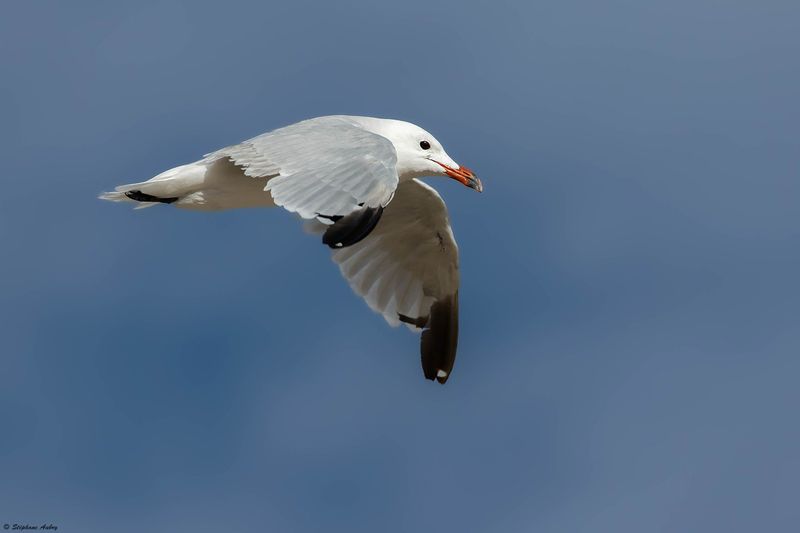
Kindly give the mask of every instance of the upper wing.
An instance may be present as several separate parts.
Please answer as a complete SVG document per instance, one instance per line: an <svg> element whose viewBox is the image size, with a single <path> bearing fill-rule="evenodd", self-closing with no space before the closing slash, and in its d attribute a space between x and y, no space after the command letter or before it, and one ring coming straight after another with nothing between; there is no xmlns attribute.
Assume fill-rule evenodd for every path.
<svg viewBox="0 0 800 533"><path fill-rule="evenodd" d="M355 211L362 209L373 215L389 203L398 183L396 168L396 152L393 145L388 139L365 130L342 115L311 119L266 133L237 145L221 149L206 156L206 161L227 157L243 169L245 175L253 177L272 177L264 189L270 192L276 204L307 219L316 218L328 224Z"/></svg>
<svg viewBox="0 0 800 533"><path fill-rule="evenodd" d="M415 179L401 184L378 225L364 240L352 246L334 251L333 258L355 292L364 298L372 309L382 314L391 325L396 326L403 322L416 331L422 330L421 348L423 369L426 378L444 383L452 370L456 354L458 331L458 289L459 285L458 250L450 225L445 204L436 190Z"/></svg>

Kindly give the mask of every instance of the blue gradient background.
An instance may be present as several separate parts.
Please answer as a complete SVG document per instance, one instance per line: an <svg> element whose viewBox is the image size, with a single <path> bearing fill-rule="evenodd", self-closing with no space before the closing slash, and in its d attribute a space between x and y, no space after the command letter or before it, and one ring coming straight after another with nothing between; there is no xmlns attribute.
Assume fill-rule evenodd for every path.
<svg viewBox="0 0 800 533"><path fill-rule="evenodd" d="M795 1L548 1L538 2L164 2L110 5L106 2L6 2L0 25L2 186L0 288L0 522L55 523L61 531L209 531L707 532L796 531L798 526L800 329L799 4ZM351 293L321 245L280 209L198 214L159 208L138 212L94 198L116 184L141 180L225 145L304 118L336 112L402 118L420 124L442 140L451 156L480 173L487 191L481 196L448 180L429 180L445 196L462 249L462 308L460 354L454 374L445 388L422 380L416 336L388 327Z"/></svg>

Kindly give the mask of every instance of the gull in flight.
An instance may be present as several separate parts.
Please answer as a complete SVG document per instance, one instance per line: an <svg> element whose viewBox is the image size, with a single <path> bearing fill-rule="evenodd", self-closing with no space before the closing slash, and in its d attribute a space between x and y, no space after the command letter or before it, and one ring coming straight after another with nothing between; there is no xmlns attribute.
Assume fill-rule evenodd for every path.
<svg viewBox="0 0 800 533"><path fill-rule="evenodd" d="M308 220L312 231L322 235L322 242L331 248L333 259L354 291L393 327L403 323L421 335L421 360L425 378L445 384L452 370L456 355L458 332L458 251L443 200L435 190L418 179L424 176L447 176L474 190L483 191L481 182L471 170L454 162L432 135L420 127L404 121L354 116L327 116L302 121L210 153L199 161L167 170L145 182L123 185L99 197L105 200L136 203L138 208L167 203L179 208L206 211L248 207L279 206Z"/></svg>

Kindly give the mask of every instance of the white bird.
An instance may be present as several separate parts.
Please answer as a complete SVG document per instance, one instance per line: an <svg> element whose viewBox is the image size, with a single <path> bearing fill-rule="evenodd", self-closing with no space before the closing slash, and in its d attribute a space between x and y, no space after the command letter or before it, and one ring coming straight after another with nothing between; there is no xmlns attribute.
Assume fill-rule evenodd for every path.
<svg viewBox="0 0 800 533"><path fill-rule="evenodd" d="M209 211L235 208L280 206L310 221L314 230L323 234L322 242L333 249L333 258L353 290L394 327L404 322L410 329L421 332L422 367L425 377L445 384L455 363L458 333L458 251L443 200L435 190L417 179L424 176L448 176L475 190L482 191L482 183L471 170L454 162L431 134L412 123L396 120L340 115L310 119L275 130L209 154L199 161L167 170L145 182L123 185L99 197L106 200L139 203L138 208L168 203L180 208Z"/></svg>

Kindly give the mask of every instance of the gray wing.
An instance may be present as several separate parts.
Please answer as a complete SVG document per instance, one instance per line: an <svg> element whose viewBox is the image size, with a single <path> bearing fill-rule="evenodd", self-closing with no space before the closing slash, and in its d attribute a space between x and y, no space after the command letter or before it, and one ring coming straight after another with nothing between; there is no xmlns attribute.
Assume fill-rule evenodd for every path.
<svg viewBox="0 0 800 533"><path fill-rule="evenodd" d="M380 209L388 204L398 184L396 168L396 150L388 139L365 130L347 117L332 116L311 119L266 133L237 145L225 148L207 155L205 161L211 161L226 157L242 168L245 175L253 177L270 177L265 189L270 192L276 204L307 219L316 218L327 223L361 209Z"/></svg>
<svg viewBox="0 0 800 533"><path fill-rule="evenodd" d="M365 299L370 308L383 315L387 322L394 326L404 323L414 331L422 331L421 348L423 370L426 378L444 383L452 370L456 354L458 331L458 289L459 285L458 250L450 225L445 204L436 190L415 179L399 185L391 203L386 208L379 224L367 237L352 246L333 251L333 259L354 291Z"/></svg>

